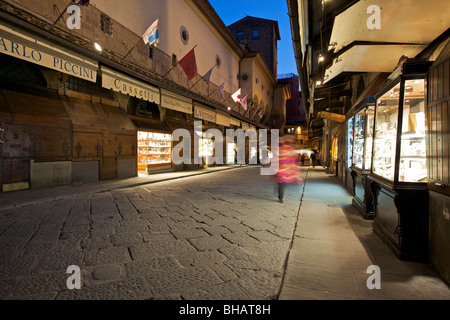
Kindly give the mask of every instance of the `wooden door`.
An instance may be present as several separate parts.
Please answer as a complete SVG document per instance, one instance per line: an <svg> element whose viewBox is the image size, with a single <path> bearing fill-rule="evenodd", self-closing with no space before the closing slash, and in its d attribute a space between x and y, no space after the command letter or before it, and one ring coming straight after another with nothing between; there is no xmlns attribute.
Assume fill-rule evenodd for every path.
<svg viewBox="0 0 450 320"><path fill-rule="evenodd" d="M103 159L102 157L100 176L101 180L109 180L114 179L118 177L118 152L117 135L105 132L103 135Z"/></svg>
<svg viewBox="0 0 450 320"><path fill-rule="evenodd" d="M1 179L2 190L7 191L21 189L25 189L29 187L30 173L30 134L26 126L16 125L0 124L1 132L0 138L1 142L0 144L1 172Z"/></svg>

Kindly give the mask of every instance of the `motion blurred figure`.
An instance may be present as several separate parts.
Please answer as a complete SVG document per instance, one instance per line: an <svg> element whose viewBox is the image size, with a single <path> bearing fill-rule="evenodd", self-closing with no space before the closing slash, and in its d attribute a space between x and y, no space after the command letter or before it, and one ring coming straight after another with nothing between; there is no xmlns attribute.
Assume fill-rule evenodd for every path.
<svg viewBox="0 0 450 320"><path fill-rule="evenodd" d="M285 135L280 138L280 143L278 151L279 153L279 169L275 177L276 181L278 184L278 198L281 203L283 202L284 194L285 189L288 184L299 183L303 181L301 177L301 172L299 163L298 159L299 159L298 155L299 151L294 148L295 137L292 135Z"/></svg>

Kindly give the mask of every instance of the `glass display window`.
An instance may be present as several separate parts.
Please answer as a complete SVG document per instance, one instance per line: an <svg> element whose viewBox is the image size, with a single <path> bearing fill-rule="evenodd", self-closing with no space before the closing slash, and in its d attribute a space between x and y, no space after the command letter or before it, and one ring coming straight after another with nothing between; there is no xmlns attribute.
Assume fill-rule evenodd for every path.
<svg viewBox="0 0 450 320"><path fill-rule="evenodd" d="M199 156L209 157L213 156L214 145L214 141L212 139L208 138L201 138L199 141Z"/></svg>
<svg viewBox="0 0 450 320"><path fill-rule="evenodd" d="M402 77L390 90L384 93L377 99L375 117L372 164L372 172L395 183L410 183L427 182L426 135L425 90L425 82L423 78Z"/></svg>
<svg viewBox="0 0 450 320"><path fill-rule="evenodd" d="M172 162L171 155L172 149L171 138L170 134L157 133L141 131L138 131L138 165L143 166L169 164Z"/></svg>
<svg viewBox="0 0 450 320"><path fill-rule="evenodd" d="M365 132L365 142L364 165L364 170L371 170L372 160L373 137L374 128L375 112L375 106L373 105L369 105L366 110L366 119L367 117Z"/></svg>
<svg viewBox="0 0 450 320"><path fill-rule="evenodd" d="M351 166L352 165L353 151L354 128L354 126L355 118L351 116L351 118L347 120L347 160L347 168Z"/></svg>
<svg viewBox="0 0 450 320"><path fill-rule="evenodd" d="M363 169L364 153L365 122L366 116L366 109L363 109L354 116L354 130L353 153L353 165L359 169Z"/></svg>
<svg viewBox="0 0 450 320"><path fill-rule="evenodd" d="M404 103L402 119L402 126L399 173L399 181L404 182L427 182L426 141L425 135L426 133L425 104L425 88L423 79L416 79L414 80L406 80L404 87Z"/></svg>
<svg viewBox="0 0 450 320"><path fill-rule="evenodd" d="M235 160L235 152L237 145L236 143L227 143L227 164L234 164Z"/></svg>
<svg viewBox="0 0 450 320"><path fill-rule="evenodd" d="M385 178L393 182L395 177L395 163L396 157L397 135L399 109L400 95L400 90L401 84L399 83L376 100L376 107L375 130L373 156L373 173Z"/></svg>

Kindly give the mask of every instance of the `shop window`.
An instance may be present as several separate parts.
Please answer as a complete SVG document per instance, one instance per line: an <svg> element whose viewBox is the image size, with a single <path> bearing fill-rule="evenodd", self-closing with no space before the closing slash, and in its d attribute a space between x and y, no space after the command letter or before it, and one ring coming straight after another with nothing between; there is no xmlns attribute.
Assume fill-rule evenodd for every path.
<svg viewBox="0 0 450 320"><path fill-rule="evenodd" d="M138 131L138 167L139 171L148 171L152 166L170 165L172 161L171 158L172 149L171 136L170 134L159 133L140 131Z"/></svg>
<svg viewBox="0 0 450 320"><path fill-rule="evenodd" d="M394 181L395 167L395 158L397 138L397 131L399 107L400 83L397 84L397 85L380 97L377 102L374 145L373 166L373 172L391 181Z"/></svg>
<svg viewBox="0 0 450 320"><path fill-rule="evenodd" d="M42 87L47 87L47 83L45 78L37 65L18 59L6 55L0 54L0 79L5 81L19 83L28 84L33 86Z"/></svg>
<svg viewBox="0 0 450 320"><path fill-rule="evenodd" d="M372 159L373 137L374 124L375 116L375 106L372 105L367 108L367 122L365 132L366 141L365 146L364 170L370 170L372 165Z"/></svg>
<svg viewBox="0 0 450 320"><path fill-rule="evenodd" d="M363 109L355 115L354 126L354 130L353 153L353 165L361 170L363 168L364 152L365 123L366 115L366 109Z"/></svg>
<svg viewBox="0 0 450 320"><path fill-rule="evenodd" d="M404 88L404 97L401 140L400 164L399 169L399 182L421 182L427 180L426 150L425 127L425 107L424 84L424 79L418 80L406 80Z"/></svg>
<svg viewBox="0 0 450 320"><path fill-rule="evenodd" d="M107 34L110 35L112 34L112 26L110 17L102 13L100 17L100 21L102 33L103 32Z"/></svg>
<svg viewBox="0 0 450 320"><path fill-rule="evenodd" d="M353 153L353 148L354 130L354 126L355 118L353 117L347 121L347 157L346 162L347 168L351 166L352 165Z"/></svg>

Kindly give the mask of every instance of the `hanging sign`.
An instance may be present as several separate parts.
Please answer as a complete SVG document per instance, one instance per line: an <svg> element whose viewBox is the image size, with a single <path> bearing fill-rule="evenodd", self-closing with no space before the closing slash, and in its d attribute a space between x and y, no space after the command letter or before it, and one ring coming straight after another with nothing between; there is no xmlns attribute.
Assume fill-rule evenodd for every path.
<svg viewBox="0 0 450 320"><path fill-rule="evenodd" d="M191 99L187 98L164 89L161 89L161 105L162 107L185 113L189 114L193 114L192 101Z"/></svg>
<svg viewBox="0 0 450 320"><path fill-rule="evenodd" d="M235 118L231 117L230 120L230 125L236 126L239 127L241 126L241 121Z"/></svg>
<svg viewBox="0 0 450 320"><path fill-rule="evenodd" d="M200 106L196 104L194 104L194 115L196 118L211 122L216 123L216 112Z"/></svg>
<svg viewBox="0 0 450 320"><path fill-rule="evenodd" d="M230 117L229 115L225 115L218 112L217 115L217 119L216 123L220 125L222 125L226 127L230 127Z"/></svg>

